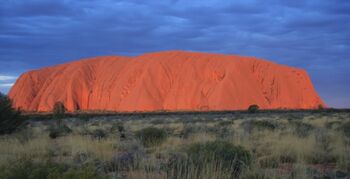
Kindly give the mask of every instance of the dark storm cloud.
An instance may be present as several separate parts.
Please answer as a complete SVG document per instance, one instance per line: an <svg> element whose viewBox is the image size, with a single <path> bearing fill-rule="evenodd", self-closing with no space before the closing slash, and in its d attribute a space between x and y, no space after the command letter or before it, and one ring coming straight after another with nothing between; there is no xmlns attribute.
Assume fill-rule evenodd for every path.
<svg viewBox="0 0 350 179"><path fill-rule="evenodd" d="M275 0L261 1L246 0L234 1L195 0L191 1L179 0L159 1L125 0L116 1L108 0L53 1L47 0L28 0L24 1L2 0L0 6L0 75L17 75L26 70L64 62L85 57L101 55L135 55L146 52L173 49L178 49L243 55L264 58L283 64L304 68L308 71L317 90L323 99L331 106L349 107L350 95L346 93L350 90L350 63L348 58L350 51L350 1L332 0L325 0L297 1L293 0L279 1ZM6 82L7 89L10 83ZM0 90L4 90L0 84Z"/></svg>

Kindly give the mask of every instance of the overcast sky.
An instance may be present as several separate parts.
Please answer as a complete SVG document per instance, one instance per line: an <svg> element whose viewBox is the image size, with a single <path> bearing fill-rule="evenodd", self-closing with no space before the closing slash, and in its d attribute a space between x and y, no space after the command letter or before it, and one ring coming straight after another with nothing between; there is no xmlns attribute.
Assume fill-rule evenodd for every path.
<svg viewBox="0 0 350 179"><path fill-rule="evenodd" d="M184 50L253 56L266 59L282 64L305 69L308 73L318 93L328 106L335 107L350 107L350 0L344 0L254 0L242 0L238 1L226 0L120 0L1 0L0 5L0 91L6 93L19 75L28 70L35 69L87 57L103 55L136 55L148 52L166 50Z"/></svg>

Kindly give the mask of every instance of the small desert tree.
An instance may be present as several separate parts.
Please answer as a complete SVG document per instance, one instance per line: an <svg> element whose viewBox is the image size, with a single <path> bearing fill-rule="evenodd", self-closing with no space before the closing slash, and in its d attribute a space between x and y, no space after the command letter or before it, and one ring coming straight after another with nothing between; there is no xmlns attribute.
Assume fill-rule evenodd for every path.
<svg viewBox="0 0 350 179"><path fill-rule="evenodd" d="M248 112L249 112L253 113L258 111L259 110L259 106L255 104L251 105L248 107Z"/></svg>
<svg viewBox="0 0 350 179"><path fill-rule="evenodd" d="M167 138L167 134L165 130L153 127L146 127L148 128L144 128L138 131L136 131L136 136L141 142L145 147L150 147L159 145L163 143Z"/></svg>
<svg viewBox="0 0 350 179"><path fill-rule="evenodd" d="M56 102L54 105L53 109L52 113L53 111L53 117L56 119L60 119L64 117L66 109L65 108L64 104L61 102Z"/></svg>
<svg viewBox="0 0 350 179"><path fill-rule="evenodd" d="M318 110L322 111L323 109L324 111L324 107L321 103L319 106L318 104Z"/></svg>
<svg viewBox="0 0 350 179"><path fill-rule="evenodd" d="M20 111L13 108L12 105L12 101L5 95L1 93L0 94L0 134L7 134L12 132L18 128L19 126L23 121L23 120L20 115Z"/></svg>
<svg viewBox="0 0 350 179"><path fill-rule="evenodd" d="M49 130L49 134L50 138L56 138L60 136L62 136L71 132L73 131L67 126L63 123L63 119L65 116L66 109L63 103L61 102L56 102L53 107L52 113L53 117L56 121L56 125L50 127Z"/></svg>
<svg viewBox="0 0 350 179"><path fill-rule="evenodd" d="M62 125L62 119L64 118L66 109L65 108L64 104L63 103L59 101L60 102L56 102L54 105L52 113L53 111L53 118L57 120L57 125L60 126Z"/></svg>

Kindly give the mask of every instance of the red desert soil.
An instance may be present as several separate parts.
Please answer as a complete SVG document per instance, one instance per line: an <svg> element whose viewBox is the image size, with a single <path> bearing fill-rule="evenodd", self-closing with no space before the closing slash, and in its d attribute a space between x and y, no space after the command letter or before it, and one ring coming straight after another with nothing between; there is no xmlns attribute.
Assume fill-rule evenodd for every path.
<svg viewBox="0 0 350 179"><path fill-rule="evenodd" d="M178 51L164 51L166 52L150 53L134 57L107 56L86 59L27 72L22 74L10 91L9 96L14 102L14 106L25 111L51 111L55 102L62 101L69 111L80 110L102 110L126 112L137 111L155 111L164 110L168 111L229 110L242 110L253 104L257 104L262 109L313 109L324 104L316 93L308 76L304 70L280 65L267 61L250 57Z"/></svg>

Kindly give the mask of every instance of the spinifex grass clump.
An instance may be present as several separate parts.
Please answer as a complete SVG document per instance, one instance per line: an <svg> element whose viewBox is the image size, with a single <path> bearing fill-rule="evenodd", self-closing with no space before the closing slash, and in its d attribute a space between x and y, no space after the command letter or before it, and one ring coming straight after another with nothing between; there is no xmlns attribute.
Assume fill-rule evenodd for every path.
<svg viewBox="0 0 350 179"><path fill-rule="evenodd" d="M190 161L192 161L194 165L198 167L199 169L203 168L204 170L206 164L210 163L214 163L214 167L227 173L230 173L231 176L239 176L241 172L244 168L249 166L251 162L251 156L250 152L243 148L244 147L234 145L228 142L222 141L212 141L214 142L199 143L193 144L188 147L187 151Z"/></svg>
<svg viewBox="0 0 350 179"><path fill-rule="evenodd" d="M319 130L315 131L315 141L316 143L315 148L316 148L311 159L309 159L311 163L318 164L336 163L337 159L337 157L331 154L334 149L332 145L332 140L330 134L326 131L328 130L321 129L317 129Z"/></svg>
<svg viewBox="0 0 350 179"><path fill-rule="evenodd" d="M296 135L301 138L305 138L306 137L310 135L308 134L310 134L313 129L314 131L314 126L313 126L310 124L304 122L298 121L289 121L290 124L294 126L295 130L294 131L295 135Z"/></svg>
<svg viewBox="0 0 350 179"><path fill-rule="evenodd" d="M101 129L97 129L95 130L91 133L91 136L96 139L102 139L107 137L108 135L108 134L105 130Z"/></svg>
<svg viewBox="0 0 350 179"><path fill-rule="evenodd" d="M136 136L141 142L145 147L149 147L156 146L161 144L166 140L167 136L167 134L165 130L153 127L149 127L140 130L136 132Z"/></svg>
<svg viewBox="0 0 350 179"><path fill-rule="evenodd" d="M102 175L98 174L96 170L90 166L85 166L81 167L71 168L63 164L54 163L49 161L43 162L34 161L30 159L20 159L8 165L0 167L0 178L9 179L47 179L45 178L52 179L71 179L75 178L92 179L96 179L103 178Z"/></svg>
<svg viewBox="0 0 350 179"><path fill-rule="evenodd" d="M278 127L277 124L271 121L265 120L249 120L241 123L241 128L242 126L244 130L250 133L253 129L260 130L274 130Z"/></svg>
<svg viewBox="0 0 350 179"><path fill-rule="evenodd" d="M113 123L111 128L111 132L119 131L117 132L121 133L125 131L125 128L122 122L116 122L118 123Z"/></svg>
<svg viewBox="0 0 350 179"><path fill-rule="evenodd" d="M343 124L339 127L340 131L342 131L346 137L350 137L350 122L347 122Z"/></svg>
<svg viewBox="0 0 350 179"><path fill-rule="evenodd" d="M342 122L340 121L329 121L331 122L327 122L323 125L328 129L338 129L341 125L342 127Z"/></svg>

